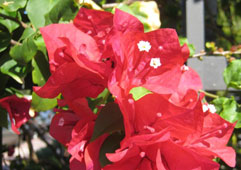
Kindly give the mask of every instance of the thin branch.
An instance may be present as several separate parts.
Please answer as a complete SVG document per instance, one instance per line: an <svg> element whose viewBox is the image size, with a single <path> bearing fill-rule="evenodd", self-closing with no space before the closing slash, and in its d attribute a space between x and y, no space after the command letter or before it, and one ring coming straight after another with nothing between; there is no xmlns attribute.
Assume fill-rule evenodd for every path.
<svg viewBox="0 0 241 170"><path fill-rule="evenodd" d="M209 55L211 55L224 56L236 54L241 54L241 50L236 50L238 51L221 51L207 52L202 52L195 54L192 56L190 57L192 58L196 58Z"/></svg>
<svg viewBox="0 0 241 170"><path fill-rule="evenodd" d="M21 45L21 43L12 39L11 39L10 43L13 45Z"/></svg>
<svg viewBox="0 0 241 170"><path fill-rule="evenodd" d="M3 19L8 19L17 23L24 28L28 28L29 26L25 23L21 21L14 17L13 17L0 13L0 17L5 18Z"/></svg>
<svg viewBox="0 0 241 170"><path fill-rule="evenodd" d="M103 9L112 8L113 8L119 5L119 3L110 3L106 4L103 4L102 7Z"/></svg>
<svg viewBox="0 0 241 170"><path fill-rule="evenodd" d="M204 90L200 90L198 91L205 94L205 96L216 99L217 98L218 98L220 97L216 95L205 91Z"/></svg>

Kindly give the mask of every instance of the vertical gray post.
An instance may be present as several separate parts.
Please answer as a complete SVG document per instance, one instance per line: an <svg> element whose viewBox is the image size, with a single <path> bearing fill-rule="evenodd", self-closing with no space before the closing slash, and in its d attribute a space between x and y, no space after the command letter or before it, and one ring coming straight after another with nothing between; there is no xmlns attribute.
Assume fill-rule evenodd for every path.
<svg viewBox="0 0 241 170"><path fill-rule="evenodd" d="M206 56L202 60L204 61L197 60L199 59L193 58L188 60L187 64L195 70L197 71L201 78L203 84L203 88L206 90L214 91L219 90L224 90L226 87L222 75L223 71L226 66L226 61L224 57ZM205 35L204 4L204 0L186 0L186 34L189 42L193 44L195 44L194 45L196 49L196 53L199 53L200 51L205 49ZM211 3L206 4L211 6L211 7L215 8L215 2ZM217 0L212 0L215 1Z"/></svg>
<svg viewBox="0 0 241 170"><path fill-rule="evenodd" d="M186 27L187 31L186 34L189 42L195 46L196 50L196 52L199 52L204 49L205 37L204 18L204 0L186 0Z"/></svg>

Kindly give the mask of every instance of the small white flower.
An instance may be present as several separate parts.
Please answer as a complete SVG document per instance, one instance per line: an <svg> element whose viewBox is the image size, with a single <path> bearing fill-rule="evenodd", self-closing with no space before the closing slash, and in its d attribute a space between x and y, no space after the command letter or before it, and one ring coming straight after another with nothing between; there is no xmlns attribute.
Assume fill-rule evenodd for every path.
<svg viewBox="0 0 241 170"><path fill-rule="evenodd" d="M216 113L216 109L214 105L210 104L208 106L210 112L212 113Z"/></svg>
<svg viewBox="0 0 241 170"><path fill-rule="evenodd" d="M216 109L214 105L210 104L203 104L203 107L202 105L203 112L209 111L209 112L214 114L215 112L216 114Z"/></svg>
<svg viewBox="0 0 241 170"><path fill-rule="evenodd" d="M155 68L155 69L159 67L160 66L161 66L160 58L152 58L150 62L150 66Z"/></svg>
<svg viewBox="0 0 241 170"><path fill-rule="evenodd" d="M208 111L208 106L205 104L204 103L202 107L203 111L204 112Z"/></svg>
<svg viewBox="0 0 241 170"><path fill-rule="evenodd" d="M137 45L139 49L139 51L144 51L149 52L149 51L151 48L151 46L149 42L147 41L141 41L143 40L139 41L139 43Z"/></svg>
<svg viewBox="0 0 241 170"><path fill-rule="evenodd" d="M189 70L189 67L185 65L184 64L181 68L181 72L182 70L184 72Z"/></svg>

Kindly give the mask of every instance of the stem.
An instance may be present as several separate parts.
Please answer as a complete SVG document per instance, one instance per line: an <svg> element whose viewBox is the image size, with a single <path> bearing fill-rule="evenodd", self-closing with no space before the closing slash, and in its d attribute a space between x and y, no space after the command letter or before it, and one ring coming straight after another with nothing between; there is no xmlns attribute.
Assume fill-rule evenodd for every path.
<svg viewBox="0 0 241 170"><path fill-rule="evenodd" d="M21 43L12 39L11 39L10 43L13 45L21 45Z"/></svg>
<svg viewBox="0 0 241 170"><path fill-rule="evenodd" d="M32 142L32 134L23 126L24 133L26 134L26 138L28 146L29 152L29 156L30 160L34 161L36 164L39 163L39 160L37 155L34 150Z"/></svg>
<svg viewBox="0 0 241 170"><path fill-rule="evenodd" d="M192 58L196 58L208 55L212 55L223 56L235 54L241 54L241 50L236 50L238 51L221 51L207 52L202 52L195 54L192 56L190 57Z"/></svg>
<svg viewBox="0 0 241 170"><path fill-rule="evenodd" d="M205 94L205 96L216 99L217 98L218 98L220 97L216 95L205 91L204 90L200 90L198 91Z"/></svg>
<svg viewBox="0 0 241 170"><path fill-rule="evenodd" d="M28 28L28 25L25 23L21 21L14 17L13 17L0 13L0 17L5 18L3 19L8 19L17 23L24 28Z"/></svg>

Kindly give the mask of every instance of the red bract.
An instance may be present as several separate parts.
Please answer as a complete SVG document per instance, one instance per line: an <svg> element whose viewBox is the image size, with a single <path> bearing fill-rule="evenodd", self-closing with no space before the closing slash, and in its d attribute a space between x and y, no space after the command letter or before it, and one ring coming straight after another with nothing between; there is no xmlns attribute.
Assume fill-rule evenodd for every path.
<svg viewBox="0 0 241 170"><path fill-rule="evenodd" d="M97 45L94 39L89 35L84 33L77 28L72 24L54 24L40 29L45 41L49 56L50 67L52 74L50 78L42 88L39 87L34 89L39 96L47 98L51 98L55 97L61 92L65 98L69 100L74 99L78 97L96 97L105 87L107 83L105 79L108 78L105 75L107 71L105 70L111 69L111 65L106 64L100 60L101 54Z"/></svg>
<svg viewBox="0 0 241 170"><path fill-rule="evenodd" d="M52 75L47 82L44 87L33 88L40 97L51 98L55 97L61 92L66 99L71 100L77 97L95 97L107 86L107 82L109 75L112 71L112 67L114 67L113 54L111 43L112 43L113 39L117 39L123 33L128 30L143 30L142 24L134 17L117 9L115 18L112 13L100 11L88 10L83 8L82 7L74 21L74 24L53 24L40 29L46 44L49 56L50 69L52 73Z"/></svg>
<svg viewBox="0 0 241 170"><path fill-rule="evenodd" d="M80 168L85 169L93 169L97 170L101 168L98 161L99 159L98 153L96 156L96 151L98 151L103 141L106 137L106 135L102 136L95 141L90 143L90 139L92 135L95 121L96 117L88 107L88 104L85 98L79 98L71 102L62 100L58 102L60 106L69 105L71 110L66 110L68 111L62 110L57 109L55 110L61 113L56 114L52 120L50 127L50 134L56 139L60 142L67 147L68 151L72 156L70 160L70 168L73 170Z"/></svg>
<svg viewBox="0 0 241 170"><path fill-rule="evenodd" d="M184 63L189 55L188 49L185 44L182 48L179 43L178 37L175 30L171 29L161 29L155 31L146 33L142 32L129 32L120 38L118 53L116 53L121 55L115 57L120 58L124 61L117 63L115 68L109 81L109 88L112 93L117 96L117 97L121 95L121 89L124 89L124 95L128 94L130 89L137 86L142 86L152 91L162 94L166 94L175 92L179 84L182 75L182 71L181 67ZM113 43L114 50L117 43Z"/></svg>
<svg viewBox="0 0 241 170"><path fill-rule="evenodd" d="M157 151L155 146L162 142L166 141L170 138L170 134L166 131L168 130L164 130L158 133L145 135L140 135L132 137L122 142L122 144L121 149L117 150L116 153L111 154L107 154L107 158L112 162L114 162L113 164L105 166L102 170L121 170L125 169L132 170L157 170L156 163L155 164L156 160Z"/></svg>
<svg viewBox="0 0 241 170"><path fill-rule="evenodd" d="M181 170L179 169L188 170L198 169L219 170L219 164L205 157L201 157L197 153L190 150L177 144L170 139L170 135L166 131L168 130L163 130L163 132L149 135L140 135L132 137L127 140L123 142L122 148L118 150L113 154L107 154L107 157L114 163L105 167L104 166L104 170L120 170L124 169L133 170Z"/></svg>
<svg viewBox="0 0 241 170"><path fill-rule="evenodd" d="M51 76L43 87L34 87L34 91L40 96L46 98L52 98L58 96L59 93L62 93L66 100L71 100L87 96L90 97L97 97L97 95L103 91L105 87L103 79L96 74L89 71L80 67L75 63L73 62L69 62L71 63L66 63L60 66Z"/></svg>
<svg viewBox="0 0 241 170"><path fill-rule="evenodd" d="M149 94L136 101L130 98L119 102L124 118L125 123L126 137L122 143L121 147L114 156L119 158L118 160L114 160L110 157L111 162L117 162L107 167L112 167L115 169L120 169L128 164L128 153L130 152L132 156L129 161L134 160L138 162L135 167L141 166L139 154L143 151L144 153L148 153L152 151L155 157L148 156L148 160L151 160L156 163L155 168L160 169L178 169L183 168L186 170L195 168L208 169L218 169L219 165L212 161L214 158L219 157L231 167L235 167L235 152L231 147L227 147L226 145L231 135L235 125L226 121L215 113L207 112L204 113L202 109L201 97L196 101L192 108L187 108L179 107L166 100L166 96L155 94ZM136 138L143 142L150 134L154 135L163 131L166 130L169 132L170 136L168 140L161 143L157 142L154 147L151 145L147 146L145 151L142 146L138 146L139 150L132 154L133 147L137 145L132 144L133 140ZM156 142L154 140L150 140L149 142ZM149 169L154 168L153 164ZM165 168L158 168L159 165ZM146 141L143 143L147 144L148 142ZM122 155L126 155L127 159Z"/></svg>
<svg viewBox="0 0 241 170"><path fill-rule="evenodd" d="M20 128L22 124L26 123L31 117L29 114L30 107L31 105L31 101L30 101L25 98L19 98L15 95L11 95L13 96L10 96L0 99L0 106L7 110L8 113L10 118L11 124L12 129L15 133L20 134L20 131L19 133L18 128Z"/></svg>

